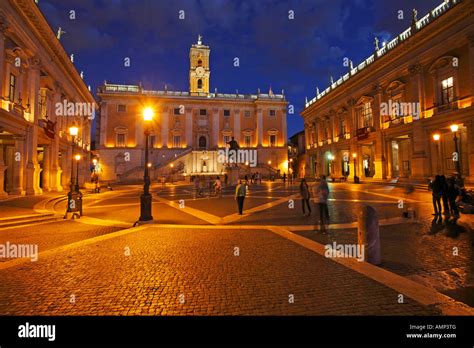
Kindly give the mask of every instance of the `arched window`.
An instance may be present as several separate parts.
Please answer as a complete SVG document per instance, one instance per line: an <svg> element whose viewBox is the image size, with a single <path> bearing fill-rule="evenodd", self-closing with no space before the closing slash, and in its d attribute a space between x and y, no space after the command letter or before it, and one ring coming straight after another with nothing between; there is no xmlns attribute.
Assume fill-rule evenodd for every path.
<svg viewBox="0 0 474 348"><path fill-rule="evenodd" d="M199 139L199 148L206 148L207 146L207 140L205 136L200 136Z"/></svg>
<svg viewBox="0 0 474 348"><path fill-rule="evenodd" d="M202 89L202 81L200 78L197 82L197 87L198 89Z"/></svg>
<svg viewBox="0 0 474 348"><path fill-rule="evenodd" d="M200 58L197 63L198 68L199 67L202 66L202 61Z"/></svg>

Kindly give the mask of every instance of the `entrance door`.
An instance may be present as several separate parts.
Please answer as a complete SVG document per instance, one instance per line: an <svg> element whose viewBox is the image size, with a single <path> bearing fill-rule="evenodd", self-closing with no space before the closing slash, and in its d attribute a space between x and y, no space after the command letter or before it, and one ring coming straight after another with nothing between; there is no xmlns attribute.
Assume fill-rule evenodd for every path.
<svg viewBox="0 0 474 348"><path fill-rule="evenodd" d="M207 140L205 136L200 136L199 138L198 145L199 143L199 148L203 149L207 148Z"/></svg>
<svg viewBox="0 0 474 348"><path fill-rule="evenodd" d="M400 168L399 149L399 145L397 141L393 141L391 142L392 160L392 176L393 178L401 176L400 175Z"/></svg>

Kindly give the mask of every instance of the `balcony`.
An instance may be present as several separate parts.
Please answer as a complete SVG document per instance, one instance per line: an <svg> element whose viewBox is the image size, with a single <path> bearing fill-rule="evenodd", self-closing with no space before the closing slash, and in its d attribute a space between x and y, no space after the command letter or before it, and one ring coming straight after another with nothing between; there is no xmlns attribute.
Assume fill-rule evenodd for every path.
<svg viewBox="0 0 474 348"><path fill-rule="evenodd" d="M360 128L356 130L356 134L357 140L362 140L368 138L369 134L370 133L375 131L375 128L372 126L368 127L366 127Z"/></svg>

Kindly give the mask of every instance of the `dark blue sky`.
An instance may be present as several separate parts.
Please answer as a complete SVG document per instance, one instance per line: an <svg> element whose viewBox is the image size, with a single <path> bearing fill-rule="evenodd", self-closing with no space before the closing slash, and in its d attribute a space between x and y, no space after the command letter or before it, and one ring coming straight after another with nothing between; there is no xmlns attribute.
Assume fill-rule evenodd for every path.
<svg viewBox="0 0 474 348"><path fill-rule="evenodd" d="M357 64L372 53L374 34L388 41L410 25L412 9L417 7L419 19L442 0L296 0L285 1L263 0L40 0L39 5L54 31L60 26L66 31L61 40L67 52L75 54L75 64L79 72L84 70L86 83L92 86L93 92L105 80L112 83L137 84L141 81L146 89L163 89L165 82L170 90L188 90L189 48L197 39L198 34L203 34L203 43L211 46L211 90L230 93L255 93L258 88L267 93L270 84L275 94L284 89L288 100L295 108L295 114L288 116L288 135L303 129L303 123L299 113L303 108L305 96L314 97L316 85L322 90L328 86L331 74L336 79L347 70L342 64L345 56ZM131 58L131 67L124 67L124 57ZM240 68L233 67L234 57L240 58ZM185 20L179 20L179 10L185 10ZM404 11L404 20L398 19L398 10ZM76 19L69 19L71 9L75 11ZM288 18L290 10L294 11L294 20Z"/></svg>

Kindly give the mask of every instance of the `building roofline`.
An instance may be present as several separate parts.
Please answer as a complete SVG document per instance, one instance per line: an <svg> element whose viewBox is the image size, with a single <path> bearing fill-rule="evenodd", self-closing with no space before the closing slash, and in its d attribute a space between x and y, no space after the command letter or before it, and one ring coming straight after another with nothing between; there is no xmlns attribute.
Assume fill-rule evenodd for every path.
<svg viewBox="0 0 474 348"><path fill-rule="evenodd" d="M57 64L66 76L71 76L70 82L76 86L86 100L87 98L89 102L97 103L93 95L89 90L84 81L81 77L75 66L71 61L67 53L55 34L49 23L42 12L34 1L26 0L18 0L14 1L10 0L11 5L19 10L23 16L27 18L32 25L31 27L35 33L39 41L43 43L44 49L51 55L52 60L56 60Z"/></svg>
<svg viewBox="0 0 474 348"><path fill-rule="evenodd" d="M352 61L348 72L342 76L337 80L332 80L330 86L320 93L319 92L319 88L315 97L309 101L305 99L305 106L303 113L310 107L349 80L370 65L388 54L395 48L417 34L419 31L435 21L444 14L463 1L461 0L452 0L448 1L445 1L429 12L419 20L413 20L412 26L402 32L381 48L377 50L375 50L373 54L364 60L358 65L356 67L352 66Z"/></svg>
<svg viewBox="0 0 474 348"><path fill-rule="evenodd" d="M139 85L126 85L105 83L104 85L98 87L97 94L100 95L121 95L125 94L133 96L140 95L154 97L161 97L181 99L187 99L191 98L199 100L211 100L236 101L261 102L269 101L278 102L286 102L285 95L283 94L276 94L270 93L247 94L207 93L193 93L181 91L159 90L147 90Z"/></svg>

